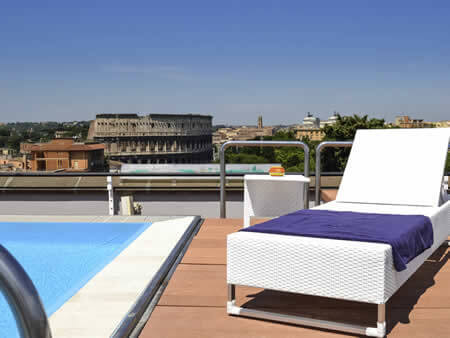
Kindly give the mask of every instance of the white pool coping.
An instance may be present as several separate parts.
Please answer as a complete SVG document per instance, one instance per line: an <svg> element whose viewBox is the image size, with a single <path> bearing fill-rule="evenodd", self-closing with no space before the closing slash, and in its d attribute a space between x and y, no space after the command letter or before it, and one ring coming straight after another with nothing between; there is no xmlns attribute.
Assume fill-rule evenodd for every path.
<svg viewBox="0 0 450 338"><path fill-rule="evenodd" d="M157 272L194 219L194 216L182 217L116 216L0 216L0 221L67 222L145 222L152 221L152 225L147 229L100 272L96 275L92 279L49 318L50 326L53 337L109 337L120 323Z"/></svg>

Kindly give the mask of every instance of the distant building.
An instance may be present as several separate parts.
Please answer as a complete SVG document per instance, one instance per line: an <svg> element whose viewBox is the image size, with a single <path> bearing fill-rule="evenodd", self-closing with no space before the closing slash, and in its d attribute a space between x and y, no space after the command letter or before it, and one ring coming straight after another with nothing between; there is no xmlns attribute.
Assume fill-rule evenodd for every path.
<svg viewBox="0 0 450 338"><path fill-rule="evenodd" d="M447 121L439 121L434 123L434 126L438 128L450 128L450 120L445 120Z"/></svg>
<svg viewBox="0 0 450 338"><path fill-rule="evenodd" d="M257 138L261 138L267 136L274 136L274 127L263 127L263 120L262 116L258 116L258 123L256 128L253 126L244 126L235 128L229 127L219 128L213 135L213 144L221 144L227 141L237 140L242 141L247 140L251 140Z"/></svg>
<svg viewBox="0 0 450 338"><path fill-rule="evenodd" d="M303 138L307 138L313 141L321 141L325 136L323 129L326 125L332 125L336 123L338 118L336 113L327 120L321 121L318 117L314 117L311 113L308 112L306 117L303 120L303 125L298 125L292 128L288 128L294 132L296 138L300 140Z"/></svg>
<svg viewBox="0 0 450 338"><path fill-rule="evenodd" d="M23 154L31 154L31 148L37 144L25 142L21 142L23 143L20 143L20 153Z"/></svg>
<svg viewBox="0 0 450 338"><path fill-rule="evenodd" d="M297 128L304 129L317 129L325 127L327 125L332 125L336 123L338 118L336 111L329 119L321 121L319 117L314 117L309 111L306 116L303 120L303 124L302 125L298 125Z"/></svg>
<svg viewBox="0 0 450 338"><path fill-rule="evenodd" d="M339 115L335 112L328 120L321 121L320 124L320 128L324 128L327 125L333 125L337 122L338 116Z"/></svg>
<svg viewBox="0 0 450 338"><path fill-rule="evenodd" d="M67 132L65 131L55 131L55 138L64 138L67 134Z"/></svg>
<svg viewBox="0 0 450 338"><path fill-rule="evenodd" d="M0 171L23 171L27 169L27 161L26 156L20 157L21 156L16 156L16 151L13 150L8 148L0 148Z"/></svg>
<svg viewBox="0 0 450 338"><path fill-rule="evenodd" d="M394 125L399 127L402 128L418 128L433 127L433 122L427 122L422 119L412 119L407 115L396 116Z"/></svg>
<svg viewBox="0 0 450 338"><path fill-rule="evenodd" d="M294 131L296 139L300 140L304 138L307 138L312 141L322 141L325 136L325 134L321 128L295 128Z"/></svg>
<svg viewBox="0 0 450 338"><path fill-rule="evenodd" d="M262 129L263 127L263 120L262 116L259 116L258 119L258 129Z"/></svg>
<svg viewBox="0 0 450 338"><path fill-rule="evenodd" d="M213 144L221 144L227 141L227 134L224 130L229 128L219 128L217 131L212 134L212 140Z"/></svg>
<svg viewBox="0 0 450 338"><path fill-rule="evenodd" d="M7 157L11 157L15 155L15 151L13 149L7 148L0 148L0 155L7 156Z"/></svg>
<svg viewBox="0 0 450 338"><path fill-rule="evenodd" d="M141 163L156 164L179 163L208 163L213 159L212 138L212 116L193 114L149 114L141 117L136 114L99 114L91 124L89 129L88 138L95 141L105 143L106 147L105 151L110 159L124 163Z"/></svg>
<svg viewBox="0 0 450 338"><path fill-rule="evenodd" d="M250 127L242 126L244 127L232 128L219 128L213 135L213 144L219 144L223 143L227 141L236 140L242 141L246 140L250 140L267 136L273 136L274 132L274 128L270 127L264 127L260 128Z"/></svg>
<svg viewBox="0 0 450 338"><path fill-rule="evenodd" d="M91 144L77 143L72 139L67 139L61 138L55 139L47 143L36 144L31 147L31 170L36 171L53 171L57 170L78 171L96 171L104 169L104 154L105 144Z"/></svg>
<svg viewBox="0 0 450 338"><path fill-rule="evenodd" d="M16 157L13 158L9 156L1 155L0 156L0 171L22 171L26 170L26 165L27 161L26 158Z"/></svg>
<svg viewBox="0 0 450 338"><path fill-rule="evenodd" d="M310 112L308 112L306 117L303 120L303 128L320 128L320 120L318 117L314 117Z"/></svg>

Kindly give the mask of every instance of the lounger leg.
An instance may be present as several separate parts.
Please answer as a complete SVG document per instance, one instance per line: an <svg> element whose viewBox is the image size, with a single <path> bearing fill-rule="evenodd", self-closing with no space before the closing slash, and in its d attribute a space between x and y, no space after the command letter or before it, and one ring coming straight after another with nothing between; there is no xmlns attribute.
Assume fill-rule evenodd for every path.
<svg viewBox="0 0 450 338"><path fill-rule="evenodd" d="M386 333L386 305L384 304L378 304L378 311L377 328L367 328L367 330L366 334L369 336L380 337L384 337Z"/></svg>
<svg viewBox="0 0 450 338"><path fill-rule="evenodd" d="M228 294L227 309L227 313L231 315L239 315L239 310L240 308L235 305L235 300L236 296L235 295L235 285L233 284L228 284Z"/></svg>
<svg viewBox="0 0 450 338"><path fill-rule="evenodd" d="M377 324L378 332L381 337L384 337L386 334L386 304L379 304L378 307L378 319Z"/></svg>
<svg viewBox="0 0 450 338"><path fill-rule="evenodd" d="M228 301L235 301L235 285L231 284L228 284Z"/></svg>
<svg viewBox="0 0 450 338"><path fill-rule="evenodd" d="M235 285L231 284L228 284L228 291L227 312L229 315L242 316L275 321L292 324L328 329L354 333L375 337L384 337L386 333L385 308L385 304L378 305L378 312L377 327L366 327L350 324L314 319L306 317L288 315L250 309L238 307L235 303Z"/></svg>

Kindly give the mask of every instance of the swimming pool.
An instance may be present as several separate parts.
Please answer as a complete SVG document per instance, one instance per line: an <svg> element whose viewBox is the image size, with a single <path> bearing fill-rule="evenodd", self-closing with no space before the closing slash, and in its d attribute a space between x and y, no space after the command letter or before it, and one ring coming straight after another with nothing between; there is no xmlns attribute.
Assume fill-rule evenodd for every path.
<svg viewBox="0 0 450 338"><path fill-rule="evenodd" d="M22 265L36 286L48 316L52 314L57 310L93 277L118 255L143 232L149 227L151 223L50 223L0 222L0 242ZM18 337L18 332L13 315L4 297L0 293L0 337Z"/></svg>

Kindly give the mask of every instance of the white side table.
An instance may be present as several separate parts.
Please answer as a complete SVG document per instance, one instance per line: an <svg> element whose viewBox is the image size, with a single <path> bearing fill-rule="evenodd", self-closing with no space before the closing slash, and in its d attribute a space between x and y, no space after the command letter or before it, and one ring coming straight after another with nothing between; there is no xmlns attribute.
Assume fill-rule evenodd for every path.
<svg viewBox="0 0 450 338"><path fill-rule="evenodd" d="M304 208L305 194L305 189L304 184L310 182L310 179L300 175L271 176L269 174L265 175L244 175L244 227L250 226L250 218L254 216L263 217L277 217Z"/></svg>

